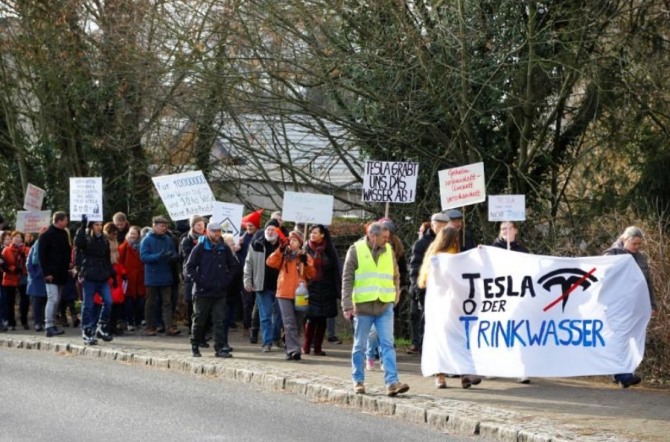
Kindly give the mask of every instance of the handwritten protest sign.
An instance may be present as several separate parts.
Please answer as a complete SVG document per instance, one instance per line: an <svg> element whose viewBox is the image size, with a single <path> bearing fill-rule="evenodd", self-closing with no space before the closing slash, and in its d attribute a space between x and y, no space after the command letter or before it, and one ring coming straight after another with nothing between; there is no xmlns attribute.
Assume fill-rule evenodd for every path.
<svg viewBox="0 0 670 442"><path fill-rule="evenodd" d="M240 234L240 227L243 214L244 206L237 204L221 202L214 202L213 211L210 221L210 223L215 222L221 225L222 231L223 234L228 233L232 234L236 242L238 241Z"/></svg>
<svg viewBox="0 0 670 442"><path fill-rule="evenodd" d="M34 185L29 183L26 190L24 201L24 208L28 211L40 211L42 207L43 201L46 191Z"/></svg>
<svg viewBox="0 0 670 442"><path fill-rule="evenodd" d="M466 206L484 201L486 197L484 170L484 164L481 162L444 170L438 172L438 176L440 183L440 193L442 210L447 210L452 208Z"/></svg>
<svg viewBox="0 0 670 442"><path fill-rule="evenodd" d="M75 220L79 220L85 213L90 221L103 221L103 200L102 177L74 177L70 179L70 219Z"/></svg>
<svg viewBox="0 0 670 442"><path fill-rule="evenodd" d="M191 171L191 172L153 177L152 180L172 220L174 221L188 219L193 215L207 216L213 213L215 198L209 185L202 172L203 171Z"/></svg>
<svg viewBox="0 0 670 442"><path fill-rule="evenodd" d="M416 193L416 183L418 174L419 164L415 162L395 162L373 161L366 161L364 173L363 192L363 201L372 202L411 203L415 201Z"/></svg>
<svg viewBox="0 0 670 442"><path fill-rule="evenodd" d="M525 195L488 195L488 217L489 221L524 221L526 217L525 210Z"/></svg>
<svg viewBox="0 0 670 442"><path fill-rule="evenodd" d="M26 233L35 233L39 232L41 228L48 228L51 221L51 211L16 211L16 230Z"/></svg>
<svg viewBox="0 0 670 442"><path fill-rule="evenodd" d="M305 193L286 191L284 194L282 216L284 220L310 224L319 224L330 225L332 221L334 199L332 195Z"/></svg>

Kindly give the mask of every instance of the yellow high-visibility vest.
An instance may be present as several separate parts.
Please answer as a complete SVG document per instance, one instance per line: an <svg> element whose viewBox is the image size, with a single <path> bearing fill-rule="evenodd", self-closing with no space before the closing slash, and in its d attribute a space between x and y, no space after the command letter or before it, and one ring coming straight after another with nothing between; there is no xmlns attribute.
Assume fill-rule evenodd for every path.
<svg viewBox="0 0 670 442"><path fill-rule="evenodd" d="M394 267L393 262L392 249L389 244L385 244L385 251L379 255L377 264L373 258L372 253L365 239L355 242L356 253L357 253L358 266L355 272L355 278L353 288L353 303L359 303L370 302L378 299L382 302L387 303L395 301L396 293L394 282Z"/></svg>

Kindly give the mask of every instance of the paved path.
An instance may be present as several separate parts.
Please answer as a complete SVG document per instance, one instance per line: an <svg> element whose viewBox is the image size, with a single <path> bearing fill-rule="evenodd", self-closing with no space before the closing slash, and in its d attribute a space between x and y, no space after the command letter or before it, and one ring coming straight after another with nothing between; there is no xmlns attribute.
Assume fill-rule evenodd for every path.
<svg viewBox="0 0 670 442"><path fill-rule="evenodd" d="M454 434L470 435L477 434L489 439L512 441L582 440L597 441L623 441L628 440L667 441L670 437L670 391L649 389L643 386L622 390L604 377L555 379L533 379L531 385L522 385L507 379L485 380L481 385L463 390L458 379L448 379L448 390L435 390L432 378L421 377L419 356L398 355L400 379L412 386L406 397L388 398L384 395L382 371L370 372L366 380L367 396L357 396L351 393L349 345L324 345L327 357L305 356L301 362L285 361L281 350L263 354L258 345L251 345L236 331L231 331L231 344L234 348L234 357L226 360L214 358L212 349L203 349L203 358L191 358L187 337L147 337L128 334L94 347L84 347L74 329L66 329L68 334L55 338L29 332L0 333L0 346L31 348L98 357L166 369L172 369L238 380L264 388L306 395L315 401L335 403L438 427Z"/></svg>

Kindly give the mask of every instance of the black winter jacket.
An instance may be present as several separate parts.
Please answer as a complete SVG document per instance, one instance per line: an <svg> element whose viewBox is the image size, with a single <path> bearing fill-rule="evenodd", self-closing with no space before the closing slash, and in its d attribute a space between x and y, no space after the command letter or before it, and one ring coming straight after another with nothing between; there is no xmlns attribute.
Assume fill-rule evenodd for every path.
<svg viewBox="0 0 670 442"><path fill-rule="evenodd" d="M64 285L67 283L71 254L70 238L65 229L60 229L51 225L45 233L40 236L40 245L38 249L40 266L45 277L51 275L54 279L53 284Z"/></svg>
<svg viewBox="0 0 670 442"><path fill-rule="evenodd" d="M413 246L409 264L409 277L411 285L410 292L414 299L422 299L425 295L425 289L420 289L417 283L422 263L426 252L431 243L434 241L436 236L432 229L427 229L421 238L416 241Z"/></svg>
<svg viewBox="0 0 670 442"><path fill-rule="evenodd" d="M186 273L190 279L194 282L193 297L226 297L229 286L234 277L240 270L240 266L236 258L230 248L222 241L218 244L214 244L204 235L193 249L186 264Z"/></svg>
<svg viewBox="0 0 670 442"><path fill-rule="evenodd" d="M82 259L81 262L80 275L86 280L99 282L106 281L111 277L115 276L111 262L110 245L106 235L102 234L100 236L92 235L87 235L83 227L81 227L76 231L75 244Z"/></svg>
<svg viewBox="0 0 670 442"><path fill-rule="evenodd" d="M309 301L307 315L308 318L331 318L337 316L338 310L338 301L341 291L341 269L339 260L336 250L332 247L326 247L321 262L321 268L317 270L317 275L308 282ZM314 258L316 254L315 250L307 246L305 252Z"/></svg>

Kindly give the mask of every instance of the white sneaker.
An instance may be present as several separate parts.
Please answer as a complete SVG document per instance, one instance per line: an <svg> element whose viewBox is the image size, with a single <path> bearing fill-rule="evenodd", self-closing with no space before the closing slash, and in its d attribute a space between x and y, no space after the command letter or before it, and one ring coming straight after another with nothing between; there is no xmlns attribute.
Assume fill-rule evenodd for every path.
<svg viewBox="0 0 670 442"><path fill-rule="evenodd" d="M518 378L517 382L521 384L530 384L530 379L527 377L521 377L523 378Z"/></svg>

